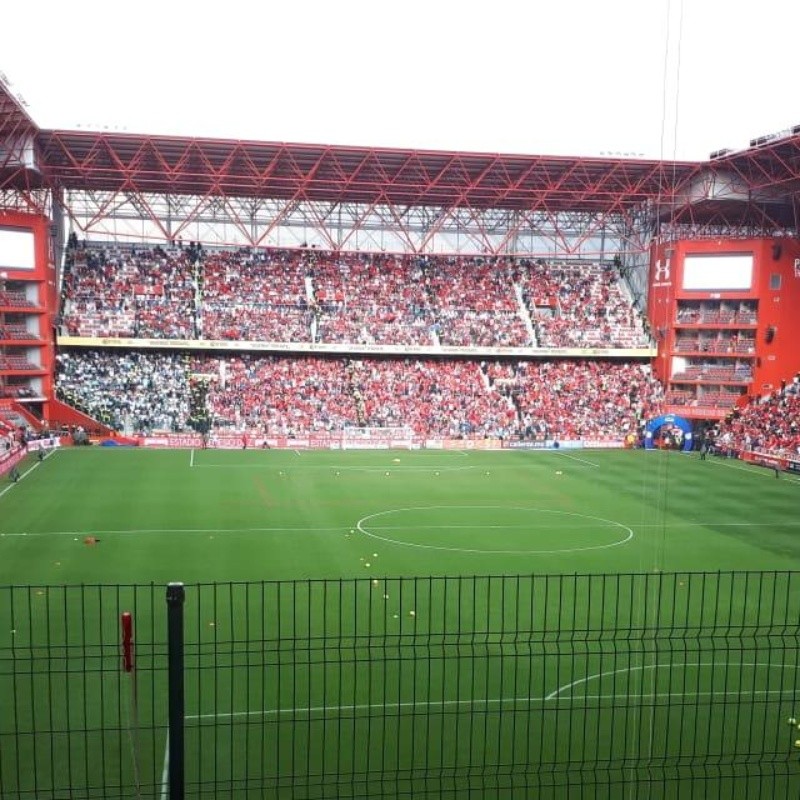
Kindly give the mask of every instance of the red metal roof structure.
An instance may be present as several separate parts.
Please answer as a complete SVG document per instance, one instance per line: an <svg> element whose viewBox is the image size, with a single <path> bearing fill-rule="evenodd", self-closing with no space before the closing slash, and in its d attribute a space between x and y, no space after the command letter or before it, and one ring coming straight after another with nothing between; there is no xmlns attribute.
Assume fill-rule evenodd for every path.
<svg viewBox="0 0 800 800"><path fill-rule="evenodd" d="M333 209L348 206L350 231L366 226L377 209L396 226L411 249L423 249L442 227L464 210L472 215L485 248L500 252L533 217L547 217L559 229L558 215L594 215L586 230L597 231L615 217L617 227L632 228L646 219L651 234L678 225L683 236L729 233L732 227L765 234L796 235L800 210L800 128L776 137L763 137L746 150L727 152L706 162L471 153L203 139L93 131L39 130L16 99L0 82L0 191L29 192L43 185L53 191L70 214L69 193L90 193L94 207L80 211L86 229L124 201L153 223L166 238L177 236L213 199L251 245L268 241L270 231L303 205L309 223L324 228ZM247 200L275 200L271 212L276 221L248 227ZM508 212L505 235L491 239L485 212ZM411 236L409 209L434 209L424 220L424 234ZM174 228L163 221L164 209L156 207L163 197L191 199L172 203L169 211L182 219ZM326 234L328 246L345 247L349 237ZM20 158L20 141L27 143L24 158Z"/></svg>
<svg viewBox="0 0 800 800"><path fill-rule="evenodd" d="M37 140L39 129L25 109L22 100L14 95L4 76L0 73L0 197L3 201L3 205L40 213L44 208L41 198L35 195L36 190L42 189L44 185L42 176L38 169ZM13 202L9 202L9 197L3 197L6 189L12 190L15 196Z"/></svg>
<svg viewBox="0 0 800 800"><path fill-rule="evenodd" d="M49 178L65 188L94 188L103 190L252 197L267 197L404 206L454 206L527 210L542 206L555 210L614 210L670 193L672 187L698 171L696 163L487 154L273 143L63 131L42 131L41 141Z"/></svg>

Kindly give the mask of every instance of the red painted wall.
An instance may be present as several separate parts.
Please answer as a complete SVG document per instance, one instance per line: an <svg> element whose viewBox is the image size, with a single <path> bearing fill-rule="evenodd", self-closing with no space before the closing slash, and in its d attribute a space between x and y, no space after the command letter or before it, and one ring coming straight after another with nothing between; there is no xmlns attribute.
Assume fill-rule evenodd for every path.
<svg viewBox="0 0 800 800"><path fill-rule="evenodd" d="M695 241L689 240L655 244L651 247L648 317L658 344L658 353L654 368L661 381L668 381L670 376L670 357L675 339L676 308L679 300L728 299L745 299L758 301L758 326L756 332L756 358L754 362L754 379L750 389L751 394L761 395L778 389L782 380L788 380L800 370L800 265L795 268L795 260L800 258L800 241L789 239L718 239ZM752 253L754 261L753 283L749 290L720 292L683 290L683 262L686 255L699 254L738 254ZM772 276L779 276L780 288L771 288ZM774 337L768 343L767 331L774 327Z"/></svg>
<svg viewBox="0 0 800 800"><path fill-rule="evenodd" d="M49 226L49 220L44 217L23 214L18 212L0 210L0 227L18 228L32 230L34 234L35 260L35 268L33 272L29 270L11 270L0 265L0 269L6 276L7 280L39 281L44 284L47 280L48 266L53 267L53 261L50 251ZM40 299L40 303L44 303L46 299L43 295Z"/></svg>
<svg viewBox="0 0 800 800"><path fill-rule="evenodd" d="M52 251L49 220L45 217L10 211L0 210L0 227L17 228L32 230L34 234L35 264L34 270L14 270L0 265L0 279L7 281L22 281L34 285L37 305L44 311L37 314L39 334L42 339L41 354L42 367L45 372L42 382L44 396L49 398L53 395L54 349L52 333L54 318L58 311L59 298L57 294L56 267Z"/></svg>
<svg viewBox="0 0 800 800"><path fill-rule="evenodd" d="M101 435L112 435L112 429L84 413L61 401L54 399L48 404L48 412L47 421L53 426L57 425L81 426L88 432L93 434L98 433Z"/></svg>

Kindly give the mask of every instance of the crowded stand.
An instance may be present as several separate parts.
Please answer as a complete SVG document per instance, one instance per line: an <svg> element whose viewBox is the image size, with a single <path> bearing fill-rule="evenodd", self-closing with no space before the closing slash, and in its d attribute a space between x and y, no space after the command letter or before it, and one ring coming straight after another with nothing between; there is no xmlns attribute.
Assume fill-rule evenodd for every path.
<svg viewBox="0 0 800 800"><path fill-rule="evenodd" d="M641 347L649 345L640 316L620 287L616 269L596 264L564 265L522 259L346 253L336 253L311 248L208 251L192 244L187 248L72 247L64 281L63 330L71 336L159 338L426 346L495 347Z"/></svg>
<svg viewBox="0 0 800 800"><path fill-rule="evenodd" d="M735 451L752 451L791 456L800 455L800 374L789 385L758 402L752 403L730 415L726 421L719 425L718 439L725 442Z"/></svg>
<svg viewBox="0 0 800 800"><path fill-rule="evenodd" d="M554 361L524 361L485 364L484 370L491 385L510 398L519 413L519 432L523 437L556 440L573 439L603 439L638 433L644 421L659 412L663 404L663 389L648 367L640 364L619 362L558 360Z"/></svg>
<svg viewBox="0 0 800 800"><path fill-rule="evenodd" d="M246 355L225 357L199 356L192 358L192 374L205 376L208 381L207 408L213 427L220 429L249 430L272 435L296 435L322 431L340 430L346 426L357 424L356 405L348 372L348 362L344 359L298 358Z"/></svg>
<svg viewBox="0 0 800 800"><path fill-rule="evenodd" d="M526 346L534 344L530 331L523 320L520 305L515 293L514 282L517 272L515 267L501 259L467 258L462 257L436 258L427 256L418 260L424 265L426 285L435 311L437 333L442 344L453 346Z"/></svg>
<svg viewBox="0 0 800 800"><path fill-rule="evenodd" d="M288 436L337 431L356 426L381 427L405 426L421 437L595 439L614 439L637 430L642 419L658 410L664 395L646 366L600 361L494 362L400 359L291 358L286 356L121 354L98 351L62 352L58 357L58 395L100 420L124 431L182 431L194 427L191 419L209 418L211 428ZM206 388L201 395L191 387L200 380ZM193 407L200 395L205 408Z"/></svg>
<svg viewBox="0 0 800 800"><path fill-rule="evenodd" d="M434 318L425 272L419 259L399 256L347 254L335 257L331 254L318 253L310 269L317 323L317 341L331 343L383 344L400 345L433 345Z"/></svg>
<svg viewBox="0 0 800 800"><path fill-rule="evenodd" d="M196 338L195 299L197 288L195 272L197 253L192 249L172 248L168 251L158 246L151 250L146 248L109 246L101 248L71 248L64 278L62 311L64 328L69 335L89 337L128 337L165 339L180 338Z"/></svg>
<svg viewBox="0 0 800 800"><path fill-rule="evenodd" d="M357 388L359 399L363 398L364 420L368 425L389 427L407 425L418 435L440 437L508 438L517 432L518 424L516 409L508 399L488 386L477 362L471 361L376 360L355 362L354 382Z"/></svg>
<svg viewBox="0 0 800 800"><path fill-rule="evenodd" d="M192 244L168 248L72 247L64 284L63 327L70 335L235 341L442 346L640 347L648 343L639 316L619 286L616 269L595 264L565 265L518 259L347 253L334 253L313 248L209 251ZM313 358L260 355L153 354L63 350L57 360L58 395L108 425L128 432L208 430L250 431L273 436L297 436L362 427L407 428L420 437L599 439L618 437L636 430L642 419L662 403L664 394L647 369L638 364L584 361L483 362L454 360Z"/></svg>
<svg viewBox="0 0 800 800"><path fill-rule="evenodd" d="M183 430L189 417L189 358L183 354L146 354L135 352L108 352L98 351L61 352L56 358L57 396L69 404L118 431L132 432L175 431Z"/></svg>
<svg viewBox="0 0 800 800"><path fill-rule="evenodd" d="M581 348L591 347L622 348L646 347L649 343L641 318L620 287L618 273L614 268L597 264L547 264L540 260L528 264L527 270L521 272L523 296L530 312L540 347Z"/></svg>
<svg viewBox="0 0 800 800"><path fill-rule="evenodd" d="M306 267L303 261L303 251L245 249L238 251L226 251L207 254L202 264L201 293L202 301L199 325L200 338L215 340L306 342L311 341L312 317L305 284Z"/></svg>

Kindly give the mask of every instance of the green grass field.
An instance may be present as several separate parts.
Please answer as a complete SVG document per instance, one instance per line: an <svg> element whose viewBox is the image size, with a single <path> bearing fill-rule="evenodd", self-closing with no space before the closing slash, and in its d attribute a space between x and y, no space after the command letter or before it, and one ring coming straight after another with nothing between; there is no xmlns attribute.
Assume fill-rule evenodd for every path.
<svg viewBox="0 0 800 800"><path fill-rule="evenodd" d="M470 452L145 451L134 449L73 449L23 465L24 481L0 485L0 792L2 798L135 797L165 797L166 715L165 582L186 582L186 767L187 797L568 797L580 786L586 797L798 797L800 770L788 717L800 714L798 642L800 603L800 481L733 461L644 451ZM119 669L119 613L135 613L138 703L131 703L133 680Z"/></svg>

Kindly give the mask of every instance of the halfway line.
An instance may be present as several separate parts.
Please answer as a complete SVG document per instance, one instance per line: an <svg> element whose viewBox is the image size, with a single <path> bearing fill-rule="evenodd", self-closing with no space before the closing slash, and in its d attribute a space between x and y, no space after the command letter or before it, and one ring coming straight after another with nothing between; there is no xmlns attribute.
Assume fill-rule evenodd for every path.
<svg viewBox="0 0 800 800"><path fill-rule="evenodd" d="M60 536L75 536L121 534L188 533L192 534L207 533L238 533L261 532L312 532L345 531L352 530L347 525L337 527L311 527L307 528L291 527L269 527L222 529L140 529L81 531L27 532L0 533L0 537L7 537Z"/></svg>

